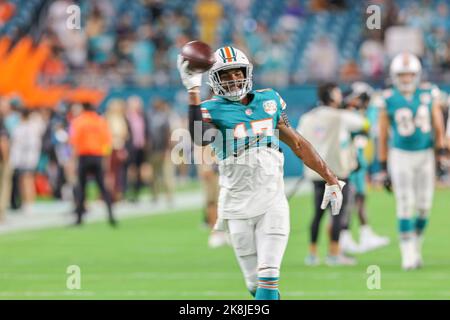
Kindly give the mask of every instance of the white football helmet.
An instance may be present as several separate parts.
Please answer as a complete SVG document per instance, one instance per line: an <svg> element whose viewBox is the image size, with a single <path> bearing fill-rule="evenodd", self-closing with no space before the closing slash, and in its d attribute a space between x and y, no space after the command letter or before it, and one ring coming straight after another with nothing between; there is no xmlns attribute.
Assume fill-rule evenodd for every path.
<svg viewBox="0 0 450 320"><path fill-rule="evenodd" d="M418 58L413 54L405 52L407 53L401 53L395 56L392 61L390 67L390 74L393 84L401 91L412 92L416 89L420 82L421 76L421 64ZM414 80L410 83L405 84L400 82L399 78L399 74L403 73L414 73Z"/></svg>
<svg viewBox="0 0 450 320"><path fill-rule="evenodd" d="M209 80L209 84L215 95L220 96L233 101L238 101L244 97L252 88L252 75L253 67L244 53L237 49L230 46L226 46L218 49L215 53L216 62L210 69L208 74ZM221 81L219 73L221 71L230 69L242 69L244 75L244 79L240 80ZM230 88L232 85L240 89L231 91Z"/></svg>

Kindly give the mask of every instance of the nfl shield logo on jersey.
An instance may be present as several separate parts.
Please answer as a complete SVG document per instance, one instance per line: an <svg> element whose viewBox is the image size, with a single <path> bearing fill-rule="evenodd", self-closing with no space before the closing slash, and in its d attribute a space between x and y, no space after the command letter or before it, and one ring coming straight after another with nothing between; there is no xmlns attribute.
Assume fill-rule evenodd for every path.
<svg viewBox="0 0 450 320"><path fill-rule="evenodd" d="M269 101L265 101L263 104L264 111L270 115L272 115L276 113L277 109L277 105L275 100L267 100Z"/></svg>
<svg viewBox="0 0 450 320"><path fill-rule="evenodd" d="M245 110L245 114L249 116L253 114L253 111L249 108Z"/></svg>

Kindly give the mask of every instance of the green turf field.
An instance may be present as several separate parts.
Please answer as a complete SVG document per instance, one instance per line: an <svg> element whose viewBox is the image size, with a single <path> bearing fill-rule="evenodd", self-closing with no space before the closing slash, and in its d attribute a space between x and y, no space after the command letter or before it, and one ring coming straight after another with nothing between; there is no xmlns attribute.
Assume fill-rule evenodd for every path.
<svg viewBox="0 0 450 320"><path fill-rule="evenodd" d="M40 231L31 231L0 235L0 299L250 299L233 254L229 247L212 250L207 248L207 231L201 227L201 212L187 211L125 220L121 222L119 229L113 230L105 223L90 224L79 228L57 228ZM307 251L308 228L311 214L311 198L305 196L291 199L291 234L281 273L280 287L282 299L450 299L450 208L450 191L440 191L436 193L434 208L424 248L425 269L408 272L401 271L396 232L393 197L383 192L372 192L368 202L370 218L377 233L391 236L391 246L358 256L358 265L354 267L307 267L302 264ZM81 269L81 290L67 290L66 285L66 270L69 265L78 265ZM368 275L366 271L369 265L378 265L381 270L381 290L369 290L366 283ZM325 226L323 223L320 241L322 245L321 256L325 256L326 248ZM354 216L352 226L358 225Z"/></svg>

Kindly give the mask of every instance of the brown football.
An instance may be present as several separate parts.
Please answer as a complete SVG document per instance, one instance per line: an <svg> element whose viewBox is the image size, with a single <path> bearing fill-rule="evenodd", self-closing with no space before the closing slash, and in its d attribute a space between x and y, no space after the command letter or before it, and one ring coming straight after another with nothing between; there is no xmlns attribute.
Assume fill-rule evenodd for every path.
<svg viewBox="0 0 450 320"><path fill-rule="evenodd" d="M184 59L189 61L188 68L194 72L198 72L202 73L208 71L212 66L215 62L215 58L214 53L209 45L201 41L196 40L187 43L183 46L181 50L181 54L184 58Z"/></svg>

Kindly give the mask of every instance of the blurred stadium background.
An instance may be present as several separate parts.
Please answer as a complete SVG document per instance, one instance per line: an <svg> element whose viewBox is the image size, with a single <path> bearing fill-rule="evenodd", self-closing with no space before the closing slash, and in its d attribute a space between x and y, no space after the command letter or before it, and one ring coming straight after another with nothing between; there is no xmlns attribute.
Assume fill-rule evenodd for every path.
<svg viewBox="0 0 450 320"><path fill-rule="evenodd" d="M0 299L21 298L73 298L190 299L249 299L231 248L208 249L208 229L204 225L204 196L196 165L169 165L166 184L169 188L164 197L155 198L154 179L156 175L151 149L147 149L142 170L143 188L136 198L132 187L137 172L130 167L126 154L132 136L120 126L137 104L143 107L146 121L151 123L153 114L162 112L170 122L171 130L187 127L187 96L176 71L176 58L182 45L193 39L202 39L215 48L227 44L242 49L254 63L254 88L274 87L288 104L288 114L295 127L300 116L317 104L317 83L335 80L344 90L355 81L365 81L378 90L389 86L388 69L390 59L401 50L410 50L420 57L423 67L423 78L438 85L442 93L443 114L447 120L450 103L450 0L391 1L323 0L134 0L0 0L0 110L3 126L11 137L25 109L30 111L29 128L34 138L30 145L23 146L23 141L12 141L10 148L29 148L37 161L29 184L37 196L24 195L18 168L12 163L10 184L13 190L7 211L0 223ZM358 266L332 269L325 267L309 269L302 264L307 250L307 233L312 207L307 183L295 184L303 172L300 162L287 150L285 169L289 189L300 188L291 201L292 232L282 271L281 290L285 299L450 298L450 258L448 254L449 196L449 176L445 171L438 177L439 183L425 251L427 268L413 273L404 273L400 271L393 196L383 193L377 181L377 162L373 147L366 152L371 165L368 211L375 228L393 239L390 246L358 257ZM116 127L117 154L125 154L124 158L109 167L106 175L113 193L120 227L113 231L104 222L104 207L97 202L98 192L94 186L89 187L89 224L80 229L67 228L73 217L72 189L76 180L75 167L67 137L71 121L86 100L95 105ZM66 267L75 264L82 269L82 290L67 290L66 285ZM370 291L366 286L368 265L379 265L382 270L382 290ZM381 7L381 29L369 30L365 23L370 14L366 10L371 3ZM66 27L74 11L66 9L73 4L80 8L80 29ZM145 139L155 142L162 137L150 130ZM153 153L166 153L172 147L168 144ZM188 149L181 157L192 157Z"/></svg>

